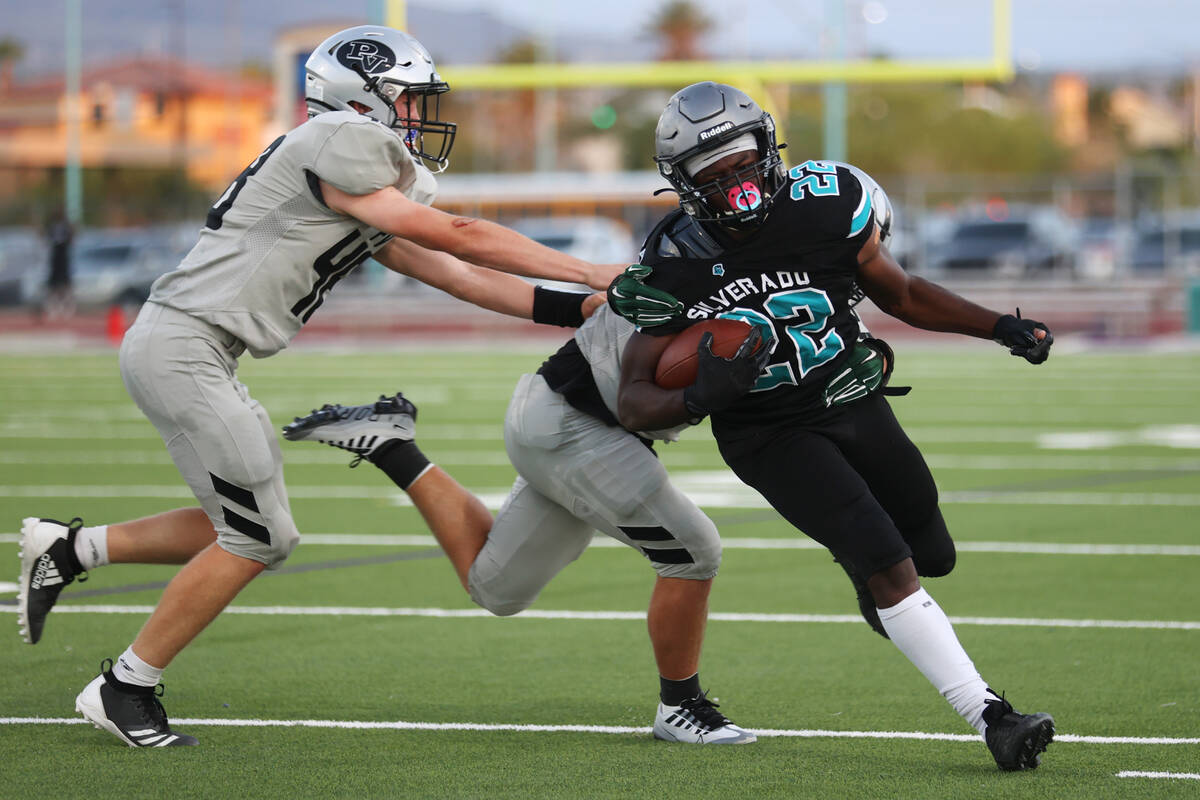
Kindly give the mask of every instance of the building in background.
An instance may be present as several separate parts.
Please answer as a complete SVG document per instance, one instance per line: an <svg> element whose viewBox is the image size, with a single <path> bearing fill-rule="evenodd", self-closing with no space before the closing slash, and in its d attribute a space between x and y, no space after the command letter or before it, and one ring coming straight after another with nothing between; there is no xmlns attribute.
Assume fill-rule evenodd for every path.
<svg viewBox="0 0 1200 800"><path fill-rule="evenodd" d="M85 65L79 104L81 116L81 167L88 168L124 168L183 167L190 182L219 190L241 166L253 159L269 138L274 111L272 89L269 80L162 58L143 58ZM62 75L13 84L0 99L0 164L16 169L51 169L63 167L67 151L67 116L69 109Z"/></svg>

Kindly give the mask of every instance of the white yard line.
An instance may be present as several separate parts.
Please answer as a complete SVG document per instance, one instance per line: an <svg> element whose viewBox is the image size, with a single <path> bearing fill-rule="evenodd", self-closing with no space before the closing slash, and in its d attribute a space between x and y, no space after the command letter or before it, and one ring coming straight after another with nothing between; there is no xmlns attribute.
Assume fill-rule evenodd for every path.
<svg viewBox="0 0 1200 800"><path fill-rule="evenodd" d="M964 455L927 453L924 458L933 470L980 471L1018 471L1145 472L1176 472L1187 473L1200 471L1200 459L1186 456L1133 456L1125 458L1099 455L1083 456L1036 453L1024 455ZM64 452L24 449L8 449L0 454L0 464L76 465L81 464L125 465L165 465L173 463L163 448L134 450L104 449L85 452ZM509 466L509 461L504 451L493 449L437 449L436 462L445 465L472 465ZM290 447L285 454L286 464L342 465L350 457L328 448ZM686 465L713 465L712 457L699 453L683 453L667 449L662 454L676 476L686 474L677 468Z"/></svg>
<svg viewBox="0 0 1200 800"><path fill-rule="evenodd" d="M1147 771L1133 771L1127 770L1116 773L1116 777L1123 778L1175 779L1188 780L1200 780L1200 773L1179 773Z"/></svg>
<svg viewBox="0 0 1200 800"><path fill-rule="evenodd" d="M1176 493L947 491L940 494L942 505L953 504L1081 506L1200 507L1200 494ZM172 485L0 485L0 498L130 498L181 499L193 497L184 484ZM714 480L711 473L678 473L674 483L699 506L710 508L769 508L767 502L755 491L745 486ZM400 507L411 507L411 500L400 490L368 486L291 485L288 490L291 498L297 500L343 500L382 499ZM508 488L495 487L472 490L489 509L498 510L507 496Z"/></svg>
<svg viewBox="0 0 1200 800"><path fill-rule="evenodd" d="M615 734L650 734L651 727L553 724L485 723L447 722L443 723L399 721L234 719L203 718L172 718L178 726L249 727L282 727L432 731L514 732L557 732ZM840 738L899 740L928 740L977 743L980 739L978 735L912 731L846 731L815 729L751 729L754 734L763 737ZM1055 742L1095 744L1198 744L1200 738L1145 737L1103 737L1062 734L1055 737ZM78 718L0 717L0 725L73 725L90 724L86 719ZM1117 773L1118 777L1151 776L1193 777L1186 773Z"/></svg>
<svg viewBox="0 0 1200 800"><path fill-rule="evenodd" d="M1007 542L992 541L965 542L955 542L957 551L986 554L1088 555L1103 556L1200 556L1200 545L1120 544ZM429 547L439 546L432 535L323 533L304 533L301 537L302 544L344 547L361 546L394 547L398 546ZM722 539L724 549L774 550L825 550L824 546L810 539L798 535L786 538L726 537ZM619 549L627 547L624 543L598 534L589 546L607 549ZM21 535L14 533L0 534L0 543L18 543Z"/></svg>
<svg viewBox="0 0 1200 800"><path fill-rule="evenodd" d="M264 616L326 616L409 617L459 619L491 618L493 614L483 609L298 606L244 606L232 605L225 609L224 614ZM951 616L950 621L957 625L1068 628L1173 630L1200 630L1200 621L1125 620L992 617L965 617ZM842 614L784 614L711 612L707 619L718 622L817 623L862 624L860 615ZM530 609L508 619L613 621L645 621L645 611L583 611ZM60 604L55 607L54 614L124 614L147 615L155 608L149 605ZM0 606L0 612L15 612L16 606Z"/></svg>

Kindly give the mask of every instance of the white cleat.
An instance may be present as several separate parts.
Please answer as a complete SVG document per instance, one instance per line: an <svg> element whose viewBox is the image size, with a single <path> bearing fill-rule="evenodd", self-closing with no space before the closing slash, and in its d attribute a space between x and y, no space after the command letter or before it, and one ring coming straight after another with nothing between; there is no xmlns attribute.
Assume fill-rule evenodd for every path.
<svg viewBox="0 0 1200 800"><path fill-rule="evenodd" d="M283 428L284 437L290 441L314 441L352 452L358 457L350 466L356 465L362 458L368 458L386 444L395 441L411 441L415 435L416 406L398 393L392 396L382 396L374 403L349 407L333 404L327 404L304 417L298 417Z"/></svg>
<svg viewBox="0 0 1200 800"><path fill-rule="evenodd" d="M686 700L680 706L669 706L659 702L652 735L660 740L702 744L742 744L756 742L755 735L733 723L717 710L718 703L708 699L705 693L701 693L698 697Z"/></svg>

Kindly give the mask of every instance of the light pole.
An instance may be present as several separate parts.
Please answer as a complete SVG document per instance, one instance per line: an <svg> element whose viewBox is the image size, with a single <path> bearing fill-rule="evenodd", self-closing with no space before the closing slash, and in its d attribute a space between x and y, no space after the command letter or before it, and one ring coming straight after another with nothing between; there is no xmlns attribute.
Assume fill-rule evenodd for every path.
<svg viewBox="0 0 1200 800"><path fill-rule="evenodd" d="M65 40L66 72L65 108L67 140L64 175L65 210L67 218L72 225L78 227L82 221L82 198L80 164L81 158L79 93L80 89L81 15L81 0L66 0Z"/></svg>

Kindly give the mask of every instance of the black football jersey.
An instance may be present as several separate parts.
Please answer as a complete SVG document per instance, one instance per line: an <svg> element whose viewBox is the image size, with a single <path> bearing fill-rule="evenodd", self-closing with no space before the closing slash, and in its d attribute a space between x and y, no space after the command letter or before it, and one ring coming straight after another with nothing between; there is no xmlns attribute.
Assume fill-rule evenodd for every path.
<svg viewBox="0 0 1200 800"><path fill-rule="evenodd" d="M785 422L823 408L822 391L852 350L859 333L859 321L852 308L858 253L875 229L870 196L846 167L810 160L792 169L764 222L748 239L729 244L716 255L688 258L686 246L676 258L663 253L681 250L664 245L663 239L681 224L678 211L659 223L646 242L642 262L654 268L646 283L675 295L685 306L683 315L669 323L642 331L653 336L673 334L692 324L714 318L736 318L757 326L772 354L752 391L724 412L714 415L714 428L737 428Z"/></svg>

